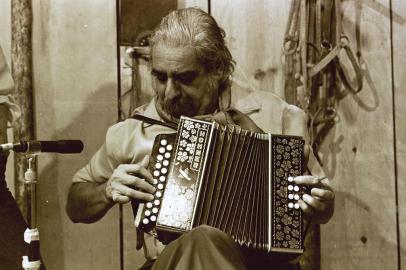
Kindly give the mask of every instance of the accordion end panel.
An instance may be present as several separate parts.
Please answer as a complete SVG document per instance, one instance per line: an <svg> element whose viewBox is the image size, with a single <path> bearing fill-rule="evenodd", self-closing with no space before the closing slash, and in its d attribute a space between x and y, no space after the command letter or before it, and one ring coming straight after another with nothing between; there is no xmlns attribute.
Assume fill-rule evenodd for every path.
<svg viewBox="0 0 406 270"><path fill-rule="evenodd" d="M304 141L301 137L269 134L269 166L270 170L269 203L270 218L269 235L269 252L276 252L301 254L304 250L304 231L303 213L299 206L298 201L307 190L306 187L296 185L293 180L294 177L304 174Z"/></svg>

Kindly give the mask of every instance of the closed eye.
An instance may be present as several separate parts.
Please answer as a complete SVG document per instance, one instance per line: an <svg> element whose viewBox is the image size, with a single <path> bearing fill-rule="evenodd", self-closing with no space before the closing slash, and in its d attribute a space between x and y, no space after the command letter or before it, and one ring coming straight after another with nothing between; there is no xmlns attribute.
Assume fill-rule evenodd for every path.
<svg viewBox="0 0 406 270"><path fill-rule="evenodd" d="M175 79L179 81L183 84L187 85L191 84L195 80L198 75L198 72L196 71L189 71L181 73L175 75Z"/></svg>
<svg viewBox="0 0 406 270"><path fill-rule="evenodd" d="M167 74L156 70L152 70L151 73L151 75L158 79L159 81L163 83L167 81L168 79L168 78Z"/></svg>

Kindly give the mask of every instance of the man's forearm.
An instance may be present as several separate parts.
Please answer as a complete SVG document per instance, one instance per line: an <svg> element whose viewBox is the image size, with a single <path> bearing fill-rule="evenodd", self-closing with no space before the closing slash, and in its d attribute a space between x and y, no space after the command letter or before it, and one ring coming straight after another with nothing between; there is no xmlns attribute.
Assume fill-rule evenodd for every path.
<svg viewBox="0 0 406 270"><path fill-rule="evenodd" d="M66 211L68 215L73 222L92 223L102 218L106 213L114 204L114 203L106 197L105 188L105 184L91 183L85 183L74 183L70 188L66 207Z"/></svg>

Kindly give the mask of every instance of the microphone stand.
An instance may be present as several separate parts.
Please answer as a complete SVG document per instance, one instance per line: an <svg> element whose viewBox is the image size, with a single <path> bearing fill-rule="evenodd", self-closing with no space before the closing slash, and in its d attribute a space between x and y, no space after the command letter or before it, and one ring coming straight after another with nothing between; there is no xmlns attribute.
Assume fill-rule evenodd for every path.
<svg viewBox="0 0 406 270"><path fill-rule="evenodd" d="M31 154L26 156L27 164L28 165L24 175L25 182L24 182L27 188L27 195L29 199L28 205L29 210L28 217L28 227L24 233L24 240L27 244L27 255L23 257L22 266L24 270L36 270L40 269L41 263L40 257L39 236L39 232L37 228L37 201L36 192L37 174L34 167L36 163L36 155Z"/></svg>

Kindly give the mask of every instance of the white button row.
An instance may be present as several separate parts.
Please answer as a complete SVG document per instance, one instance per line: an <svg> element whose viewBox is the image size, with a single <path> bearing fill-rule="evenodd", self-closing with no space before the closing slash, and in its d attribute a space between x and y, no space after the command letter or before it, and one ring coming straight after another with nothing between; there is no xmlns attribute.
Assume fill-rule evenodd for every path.
<svg viewBox="0 0 406 270"><path fill-rule="evenodd" d="M293 190L297 192L300 190L299 186L288 185L288 190L291 191Z"/></svg>
<svg viewBox="0 0 406 270"><path fill-rule="evenodd" d="M292 208L299 209L300 207L298 203L292 204L294 203L289 203L288 206L288 208Z"/></svg>
<svg viewBox="0 0 406 270"><path fill-rule="evenodd" d="M293 199L298 200L300 199L300 196L297 194L288 194L288 199L293 200Z"/></svg>
<svg viewBox="0 0 406 270"><path fill-rule="evenodd" d="M155 222L157 218L155 215L153 215L149 217L149 220L148 218L144 218L143 220L143 224L148 224L150 221Z"/></svg>

